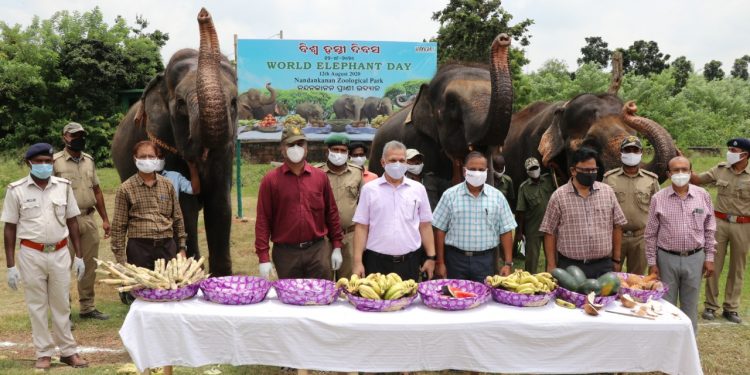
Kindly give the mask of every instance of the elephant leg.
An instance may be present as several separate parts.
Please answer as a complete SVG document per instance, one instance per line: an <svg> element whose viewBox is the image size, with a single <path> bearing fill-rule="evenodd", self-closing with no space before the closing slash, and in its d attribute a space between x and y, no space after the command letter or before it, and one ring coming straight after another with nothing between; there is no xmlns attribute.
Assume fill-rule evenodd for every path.
<svg viewBox="0 0 750 375"><path fill-rule="evenodd" d="M204 196L204 218L206 235L209 252L209 269L212 276L225 276L232 275L232 264L229 244L230 240L231 219L232 211L230 196L230 190L222 191L212 191Z"/></svg>
<svg viewBox="0 0 750 375"><path fill-rule="evenodd" d="M462 182L463 180L463 175L462 171L463 165L462 161L456 160L454 160L452 164L453 168L452 169L452 182L451 180L452 185L456 185Z"/></svg>
<svg viewBox="0 0 750 375"><path fill-rule="evenodd" d="M195 196L187 194L180 194L180 204L183 215L183 220L187 237L186 246L187 244L186 256L191 257L200 258L200 253L198 245L197 228L198 217L201 207L199 200Z"/></svg>

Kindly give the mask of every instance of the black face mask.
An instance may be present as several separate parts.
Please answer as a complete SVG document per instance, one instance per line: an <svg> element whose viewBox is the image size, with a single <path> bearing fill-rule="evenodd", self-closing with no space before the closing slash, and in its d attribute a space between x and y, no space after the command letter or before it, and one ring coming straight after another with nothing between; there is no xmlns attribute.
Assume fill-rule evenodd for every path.
<svg viewBox="0 0 750 375"><path fill-rule="evenodd" d="M70 141L67 145L67 147L74 151L78 152L82 151L85 147L85 138L81 137L82 138L77 138Z"/></svg>
<svg viewBox="0 0 750 375"><path fill-rule="evenodd" d="M577 172L576 176L575 176L577 181L582 185L584 186L591 187L594 183L595 182L597 177L597 173L583 173Z"/></svg>

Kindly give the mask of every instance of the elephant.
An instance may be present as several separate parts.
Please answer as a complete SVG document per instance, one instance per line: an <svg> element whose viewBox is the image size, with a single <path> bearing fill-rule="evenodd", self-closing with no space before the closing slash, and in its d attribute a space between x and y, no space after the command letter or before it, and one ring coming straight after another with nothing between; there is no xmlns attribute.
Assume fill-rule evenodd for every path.
<svg viewBox="0 0 750 375"><path fill-rule="evenodd" d="M360 96L344 94L335 100L333 107L334 112L337 119L352 119L355 121L360 121L361 111L364 105L364 99Z"/></svg>
<svg viewBox="0 0 750 375"><path fill-rule="evenodd" d="M389 98L367 97L361 110L361 114L360 118L364 120L366 118L369 123L374 118L380 115L390 116L393 113L391 100Z"/></svg>
<svg viewBox="0 0 750 375"><path fill-rule="evenodd" d="M503 153L507 161L506 172L513 180L516 190L527 177L523 166L524 160L529 157L535 157L547 168L554 172L559 182L564 183L570 178L569 161L574 151L584 145L599 152L599 182L606 171L621 166L620 145L624 138L637 132L643 134L655 148L654 157L648 164L642 164L643 168L657 174L661 183L666 179L667 163L678 151L670 134L659 124L652 120L636 115L637 107L633 101L625 103L616 95L607 93L597 94L585 93L577 96L566 102L557 102L553 103L535 102L513 115L509 132L503 147Z"/></svg>
<svg viewBox="0 0 750 375"><path fill-rule="evenodd" d="M270 83L267 83L265 87L269 91L270 95L265 97L258 89L250 89L246 92L240 95L238 99L238 104L239 110L238 119L242 120L249 119L262 119L269 114L276 116L286 115L285 110L286 109L276 103L277 94L276 90L272 88Z"/></svg>
<svg viewBox="0 0 750 375"><path fill-rule="evenodd" d="M216 32L210 14L203 8L198 15L200 38L200 49L183 49L174 53L164 71L153 78L144 91L140 100L133 105L118 126L113 139L111 152L114 164L121 180L125 180L137 172L131 151L135 143L144 140L150 140L160 147L165 156L166 162L165 170L172 170L190 176L186 161L195 162L199 170L201 189L199 197L180 193L180 205L182 209L188 240L187 256L199 256L197 237L197 224L199 212L203 206L206 237L208 245L210 272L213 276L232 275L232 266L229 246L232 210L230 193L237 123L237 97L236 78L234 68L228 59L220 53Z"/></svg>
<svg viewBox="0 0 750 375"><path fill-rule="evenodd" d="M403 143L409 148L417 148L424 156L424 172L456 183L462 179L460 168L466 155L473 150L481 152L491 161L491 153L502 144L508 131L512 113L513 90L508 59L510 36L501 33L492 41L490 67L459 64L446 64L440 68L430 82L422 85L414 102L389 117L376 133L372 144L369 170L379 175L384 172L380 162L383 147L388 141L397 140ZM493 174L490 170L487 181L492 182Z"/></svg>
<svg viewBox="0 0 750 375"><path fill-rule="evenodd" d="M311 122L313 120L319 120L323 118L324 111L322 107L317 103L308 101L297 104L294 112L304 118L307 122Z"/></svg>

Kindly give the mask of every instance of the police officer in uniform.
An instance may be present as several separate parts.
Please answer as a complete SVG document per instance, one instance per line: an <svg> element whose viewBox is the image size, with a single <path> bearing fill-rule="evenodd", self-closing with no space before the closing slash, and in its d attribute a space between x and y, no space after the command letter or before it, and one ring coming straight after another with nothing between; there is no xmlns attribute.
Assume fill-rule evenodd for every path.
<svg viewBox="0 0 750 375"><path fill-rule="evenodd" d="M95 308L95 284L97 264L94 259L98 254L100 238L98 226L94 218L94 212L98 212L101 217L104 231L104 238L108 238L110 234L110 225L105 206L103 194L101 189L92 156L84 152L86 131L81 124L71 122L63 128L63 140L65 148L53 156L53 172L55 176L69 180L81 213L77 218L81 242L81 251L86 268L86 272L78 283L79 302L80 306L79 317L83 319L93 319L106 320L110 317ZM70 247L72 254L74 249Z"/></svg>
<svg viewBox="0 0 750 375"><path fill-rule="evenodd" d="M1 219L4 223L4 241L8 274L8 284L11 289L16 290L19 282L23 281L25 298L31 321L33 342L37 358L35 369L46 370L50 369L51 357L58 347L61 353L60 361L74 367L87 367L88 363L78 355L76 342L71 331L69 294L70 282L71 257L67 249L69 235L77 254L73 263L79 282L85 273L85 265L82 256L77 219L79 210L70 184L67 180L53 176L53 147L46 143L38 143L31 146L25 154L25 159L31 170L29 176L12 183L7 187ZM20 248L16 259L15 248L16 238L20 239ZM53 335L50 335L48 314L51 315ZM18 267L14 264L17 258Z"/></svg>
<svg viewBox="0 0 750 375"><path fill-rule="evenodd" d="M499 154L494 154L492 159L494 172L494 187L502 192L509 204L513 212L515 212L516 206L516 196L513 183L512 178L505 173L505 160L503 155Z"/></svg>
<svg viewBox="0 0 750 375"><path fill-rule="evenodd" d="M648 214L651 198L660 188L657 175L640 167L643 146L639 138L635 136L628 136L622 141L620 146L622 167L611 170L605 173L603 182L613 188L619 204L625 215L627 222L622 228L623 232L621 252L621 259L613 259L613 262L627 265L627 272L641 275L645 273L647 267L645 252L644 232L648 219Z"/></svg>
<svg viewBox="0 0 750 375"><path fill-rule="evenodd" d="M524 167L529 177L519 187L516 211L516 219L519 225L515 234L515 244L525 239L525 270L532 273L537 273L540 249L543 243L544 235L539 229L552 193L556 190L555 183L551 175L547 173L542 174L539 162L535 157L529 157L524 163Z"/></svg>
<svg viewBox="0 0 750 375"><path fill-rule="evenodd" d="M337 277L350 277L352 273L352 264L353 260L352 245L355 226L352 219L357 206L359 196L363 183L363 169L356 165L347 163L349 156L348 152L349 140L347 136L342 134L333 134L326 138L325 143L328 148L327 162L317 166L327 174L338 210L341 226L344 233L342 247L338 254L332 254L332 269L337 272Z"/></svg>
<svg viewBox="0 0 750 375"><path fill-rule="evenodd" d="M716 238L715 272L706 282L705 307L702 317L708 320L713 320L719 307L718 294L718 278L722 271L729 244L729 263L722 314L724 318L733 323L741 323L742 321L738 314L743 284L743 279L747 256L750 249L750 165L747 158L750 153L750 138L736 138L728 141L727 161L722 163L699 175L692 174L690 182L694 184L714 183L719 189L714 207L717 225Z"/></svg>

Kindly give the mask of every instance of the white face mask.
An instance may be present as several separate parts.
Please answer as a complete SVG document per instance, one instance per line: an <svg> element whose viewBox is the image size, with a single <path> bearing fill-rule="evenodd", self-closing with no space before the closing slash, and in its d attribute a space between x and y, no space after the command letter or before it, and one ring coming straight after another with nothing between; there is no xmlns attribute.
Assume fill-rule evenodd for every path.
<svg viewBox="0 0 750 375"><path fill-rule="evenodd" d="M135 158L135 163L138 170L143 173L152 173L156 171L160 165L160 159L139 159Z"/></svg>
<svg viewBox="0 0 750 375"><path fill-rule="evenodd" d="M540 174L540 169L538 168L533 170L527 171L527 175L532 178L535 179L539 178Z"/></svg>
<svg viewBox="0 0 750 375"><path fill-rule="evenodd" d="M407 171L412 174L415 175L420 175L423 169L424 165L425 164L417 164L415 165L407 165Z"/></svg>
<svg viewBox="0 0 750 375"><path fill-rule="evenodd" d="M733 165L740 161L742 157L743 152L737 153L736 153L728 151L726 154L726 158L729 165Z"/></svg>
<svg viewBox="0 0 750 375"><path fill-rule="evenodd" d="M333 165L338 166L345 164L348 158L348 154L344 153L338 153L329 151L328 155L328 159Z"/></svg>
<svg viewBox="0 0 750 375"><path fill-rule="evenodd" d="M497 178L501 178L504 174L505 170L505 166L502 170L503 171L495 171L494 173Z"/></svg>
<svg viewBox="0 0 750 375"><path fill-rule="evenodd" d="M165 159L158 159L159 162L157 167L156 171L163 171L165 167Z"/></svg>
<svg viewBox="0 0 750 375"><path fill-rule="evenodd" d="M402 179L407 170L407 165L404 163L394 162L396 163L387 163L384 168L386 173L392 178L398 180Z"/></svg>
<svg viewBox="0 0 750 375"><path fill-rule="evenodd" d="M483 186L486 181L487 177L487 171L473 171L465 169L465 176L466 182L472 186L477 187Z"/></svg>
<svg viewBox="0 0 750 375"><path fill-rule="evenodd" d="M289 160L293 163L298 163L303 160L304 154L304 148L298 145L295 145L291 147L288 147L286 153Z"/></svg>
<svg viewBox="0 0 750 375"><path fill-rule="evenodd" d="M629 166L636 166L640 164L642 156L642 154L632 153L621 153L621 160L624 165Z"/></svg>
<svg viewBox="0 0 750 375"><path fill-rule="evenodd" d="M677 174L672 174L670 178L672 182L675 186L682 187L688 184L689 181L691 176L689 173L675 173Z"/></svg>
<svg viewBox="0 0 750 375"><path fill-rule="evenodd" d="M364 165L367 159L365 156L361 156L359 157L351 157L350 159L353 164L362 167L364 167Z"/></svg>

